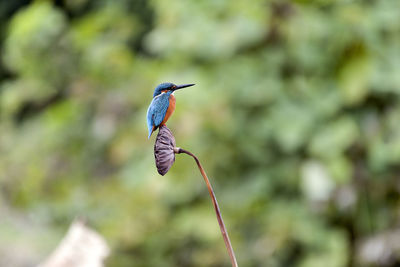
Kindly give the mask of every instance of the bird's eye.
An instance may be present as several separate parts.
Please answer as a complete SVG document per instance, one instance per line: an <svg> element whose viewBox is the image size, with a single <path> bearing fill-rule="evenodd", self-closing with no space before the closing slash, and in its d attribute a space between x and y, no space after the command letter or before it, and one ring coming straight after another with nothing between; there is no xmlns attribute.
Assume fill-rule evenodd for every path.
<svg viewBox="0 0 400 267"><path fill-rule="evenodd" d="M176 87L176 85L174 85L170 88L173 89L177 88Z"/></svg>

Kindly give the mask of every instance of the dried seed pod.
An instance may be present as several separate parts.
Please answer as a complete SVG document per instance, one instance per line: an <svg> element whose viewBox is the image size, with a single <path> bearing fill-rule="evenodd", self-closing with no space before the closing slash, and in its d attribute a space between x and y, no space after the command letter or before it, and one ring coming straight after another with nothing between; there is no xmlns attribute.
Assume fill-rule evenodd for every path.
<svg viewBox="0 0 400 267"><path fill-rule="evenodd" d="M165 126L161 126L157 135L154 148L155 161L158 173L162 175L166 174L173 164L175 160L175 153L178 154L183 153L193 157L205 181L210 195L212 199L217 218L221 231L224 241L230 257L231 261L233 267L238 267L236 259L225 225L223 221L217 201L213 190L210 182L200 162L196 156L192 153L184 149L179 148L175 147L175 139L171 131Z"/></svg>
<svg viewBox="0 0 400 267"><path fill-rule="evenodd" d="M158 173L161 175L165 175L169 170L173 164L175 160L175 154L174 150L175 146L175 139L172 133L167 126L161 126L157 135L155 143L154 148L155 161Z"/></svg>

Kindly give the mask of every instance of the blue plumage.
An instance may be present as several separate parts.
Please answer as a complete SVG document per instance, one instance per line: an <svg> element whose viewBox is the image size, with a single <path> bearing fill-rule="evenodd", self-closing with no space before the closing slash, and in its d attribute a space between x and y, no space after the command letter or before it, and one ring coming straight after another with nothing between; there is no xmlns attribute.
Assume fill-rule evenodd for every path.
<svg viewBox="0 0 400 267"><path fill-rule="evenodd" d="M148 109L147 114L147 122L148 126L149 134L148 138L150 138L153 128L153 126L158 127L159 127L163 120L167 111L169 104L169 98L172 92L173 91L167 91L166 93L162 93L153 98L153 99Z"/></svg>
<svg viewBox="0 0 400 267"><path fill-rule="evenodd" d="M154 91L153 98L156 96L161 94L162 92L163 91L168 90L172 88L176 87L176 85L172 83L166 82L168 83L162 83L157 86Z"/></svg>

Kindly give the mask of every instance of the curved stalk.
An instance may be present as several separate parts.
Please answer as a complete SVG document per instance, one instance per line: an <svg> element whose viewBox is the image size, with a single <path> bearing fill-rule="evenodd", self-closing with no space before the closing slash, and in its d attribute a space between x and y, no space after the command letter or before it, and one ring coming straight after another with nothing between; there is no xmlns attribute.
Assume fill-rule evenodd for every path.
<svg viewBox="0 0 400 267"><path fill-rule="evenodd" d="M178 154L183 153L184 153L191 156L195 161L203 177L208 189L210 196L212 200L216 215L222 235L232 263L232 267L238 267L238 266L234 252L224 223L221 214L217 200L210 182L200 162L196 156L190 152L181 148L174 148L174 152Z"/></svg>

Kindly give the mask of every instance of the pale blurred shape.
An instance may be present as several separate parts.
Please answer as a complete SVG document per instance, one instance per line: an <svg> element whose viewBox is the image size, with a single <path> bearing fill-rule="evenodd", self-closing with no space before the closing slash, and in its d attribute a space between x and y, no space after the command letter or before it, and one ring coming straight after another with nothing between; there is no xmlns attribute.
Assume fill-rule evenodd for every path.
<svg viewBox="0 0 400 267"><path fill-rule="evenodd" d="M110 138L114 133L116 129L116 124L115 119L111 116L110 116L104 115L106 116L101 116L96 118L94 121L92 129L93 133L94 136L100 140L106 140Z"/></svg>
<svg viewBox="0 0 400 267"><path fill-rule="evenodd" d="M348 210L354 206L357 200L357 196L355 190L350 186L345 186L338 189L335 199L337 205L340 210L345 211L343 210Z"/></svg>
<svg viewBox="0 0 400 267"><path fill-rule="evenodd" d="M81 221L79 220L73 222L68 232L59 245L44 263L39 265L38 267L103 267L103 260L110 254L110 249L102 236L88 227Z"/></svg>
<svg viewBox="0 0 400 267"><path fill-rule="evenodd" d="M359 244L358 249L358 257L360 262L366 265L389 266L394 266L395 259L400 250L400 229L396 229L372 236Z"/></svg>
<svg viewBox="0 0 400 267"><path fill-rule="evenodd" d="M328 173L322 164L316 161L310 161L305 163L302 167L301 182L302 189L305 195L312 201L324 201L328 200L334 188L334 184Z"/></svg>

